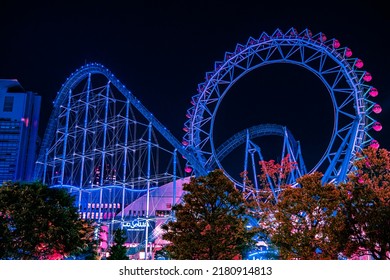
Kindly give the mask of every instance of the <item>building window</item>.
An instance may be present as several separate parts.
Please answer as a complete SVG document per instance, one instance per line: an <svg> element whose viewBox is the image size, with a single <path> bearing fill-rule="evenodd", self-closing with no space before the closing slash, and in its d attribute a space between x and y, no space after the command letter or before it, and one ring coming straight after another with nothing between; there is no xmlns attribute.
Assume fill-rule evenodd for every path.
<svg viewBox="0 0 390 280"><path fill-rule="evenodd" d="M11 112L13 111L14 97L15 96L5 96L4 101L3 108L3 112Z"/></svg>
<svg viewBox="0 0 390 280"><path fill-rule="evenodd" d="M171 212L170 210L156 210L155 215L158 217L166 217L170 216Z"/></svg>

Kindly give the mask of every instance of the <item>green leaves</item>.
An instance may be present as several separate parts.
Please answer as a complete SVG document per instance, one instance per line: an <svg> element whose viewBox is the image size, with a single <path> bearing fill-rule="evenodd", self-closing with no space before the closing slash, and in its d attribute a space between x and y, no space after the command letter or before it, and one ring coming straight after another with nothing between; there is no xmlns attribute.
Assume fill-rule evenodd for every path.
<svg viewBox="0 0 390 280"><path fill-rule="evenodd" d="M114 245L110 247L108 260L127 260L129 259L126 253L127 253L127 249L124 245L124 244L126 240L126 231L119 228L117 228L114 232Z"/></svg>
<svg viewBox="0 0 390 280"><path fill-rule="evenodd" d="M176 220L169 222L162 227L164 231L163 238L171 243L166 248L171 258L176 259L230 259L239 258L249 248L254 244L253 236L258 232L255 229L251 230L247 230L245 216L247 205L245 200L240 192L236 189L231 181L225 176L221 170L216 170L205 176L191 179L183 188L186 193L183 198L183 203L175 206Z"/></svg>
<svg viewBox="0 0 390 280"><path fill-rule="evenodd" d="M91 225L79 219L76 208L74 206L74 198L67 194L65 190L51 188L38 182L22 184L22 183L9 183L3 185L0 189L0 259L45 259L62 258L85 248L92 239L93 235L93 229Z"/></svg>

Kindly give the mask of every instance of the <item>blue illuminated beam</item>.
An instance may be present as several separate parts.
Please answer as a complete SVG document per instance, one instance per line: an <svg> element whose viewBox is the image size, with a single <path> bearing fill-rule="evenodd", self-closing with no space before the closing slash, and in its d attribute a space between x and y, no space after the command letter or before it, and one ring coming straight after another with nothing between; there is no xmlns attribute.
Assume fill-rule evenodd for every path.
<svg viewBox="0 0 390 280"><path fill-rule="evenodd" d="M129 101L152 125L182 156L186 158L193 168L196 175L205 175L209 172L199 162L193 154L180 143L164 125L133 95L131 91L126 88L109 70L102 65L97 63L89 63L72 73L65 83L62 86L53 104L53 108L42 143L34 173L34 178L37 180L42 179L42 174L46 150L52 143L55 135L56 127L56 120L60 113L61 106L66 100L70 91L78 85L85 78L92 74L103 74Z"/></svg>

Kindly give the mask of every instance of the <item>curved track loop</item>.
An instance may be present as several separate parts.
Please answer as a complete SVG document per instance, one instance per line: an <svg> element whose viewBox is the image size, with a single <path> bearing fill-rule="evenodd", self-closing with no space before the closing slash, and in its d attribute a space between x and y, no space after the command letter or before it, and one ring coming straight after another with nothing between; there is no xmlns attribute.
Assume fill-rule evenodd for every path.
<svg viewBox="0 0 390 280"><path fill-rule="evenodd" d="M217 166L221 167L218 162L222 161L223 159L235 149L246 142L248 134L250 139L252 139L264 136L269 136L273 135L283 137L286 135L293 152L297 153L299 148L298 143L294 138L291 132L285 127L280 125L272 124L263 124L254 126L239 132L235 134L227 140L216 149L216 156L212 162L208 165L207 169L212 169L217 167Z"/></svg>
<svg viewBox="0 0 390 280"><path fill-rule="evenodd" d="M330 95L334 109L334 119L333 132L325 153L311 172L320 168L325 169L324 181L343 181L350 170L356 153L363 147L376 142L369 133L372 128L381 126L369 115L377 104L369 99L377 95L377 89L368 84L372 78L370 73L362 69L363 63L361 59L352 57L352 52L350 48L341 46L339 41L335 39L328 39L323 32L314 35L308 28L299 33L294 27L283 33L279 28L271 35L264 33L257 39L250 37L246 44L238 44L233 52L226 52L224 60L215 62L214 70L206 73L204 82L198 85L198 94L193 96L191 102L193 106L188 110L186 115L188 119L183 129L186 133L183 138L183 144L194 153L201 166L210 166L210 163L216 161L217 152L213 142L213 134L215 118L221 102L235 82L249 72L260 67L275 63L288 63L303 67L310 71L322 81Z"/></svg>
<svg viewBox="0 0 390 280"><path fill-rule="evenodd" d="M293 162L296 167L286 180L286 184L295 184L295 180L307 173L304 161L301 152L300 144L294 137L288 128L284 126L275 124L261 124L241 131L235 134L217 148L215 160L211 162L206 168L211 170L217 168L224 170L222 163L225 157L229 155L233 151L245 143L245 151L243 169L247 171L247 175L251 182L254 183L256 189L258 189L258 174L261 172L260 165L255 165L257 161L263 161L262 149L253 141L254 139L267 136L278 136L283 138L283 144L277 157L285 158L289 154L289 162ZM268 175L266 174L276 199L276 197L282 187L277 183L272 183ZM229 172L225 170L225 174L229 177L230 180L243 190L246 188L245 184L233 178ZM248 165L252 165L250 169ZM255 161L255 156L257 157Z"/></svg>

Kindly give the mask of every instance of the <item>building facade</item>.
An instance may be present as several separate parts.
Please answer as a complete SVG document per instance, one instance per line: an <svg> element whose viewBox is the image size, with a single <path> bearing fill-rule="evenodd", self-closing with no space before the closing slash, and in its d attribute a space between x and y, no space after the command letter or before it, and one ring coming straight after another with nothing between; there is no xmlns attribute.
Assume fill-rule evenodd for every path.
<svg viewBox="0 0 390 280"><path fill-rule="evenodd" d="M38 132L41 97L35 93L24 90L20 83L15 79L0 79L0 184L9 181L31 181L33 178L33 174L39 143L39 139Z"/></svg>

